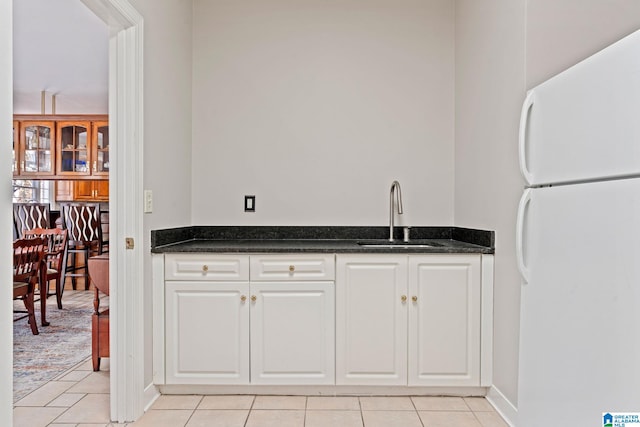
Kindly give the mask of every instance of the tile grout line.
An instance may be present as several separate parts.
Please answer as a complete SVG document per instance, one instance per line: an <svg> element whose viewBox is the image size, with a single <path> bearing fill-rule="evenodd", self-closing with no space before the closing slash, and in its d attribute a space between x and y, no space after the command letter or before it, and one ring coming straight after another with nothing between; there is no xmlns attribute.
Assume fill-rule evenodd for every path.
<svg viewBox="0 0 640 427"><path fill-rule="evenodd" d="M71 406L68 407L57 416L49 423L46 425L48 426L52 424L55 424L58 419L64 414L70 410L76 404L83 400L87 396L86 392L85 395ZM76 423L75 423L76 425L78 424Z"/></svg>
<svg viewBox="0 0 640 427"><path fill-rule="evenodd" d="M182 427L186 427L189 422L195 414L198 407L204 398L204 396L200 394L200 398L198 402L195 406L191 411L191 413Z"/></svg>
<svg viewBox="0 0 640 427"><path fill-rule="evenodd" d="M245 427L247 427L248 421L250 417L253 410L254 405L256 400L256 395L253 395L250 407L249 406L249 410L247 413L244 424L242 425Z"/></svg>
<svg viewBox="0 0 640 427"><path fill-rule="evenodd" d="M416 414L420 423L422 427L425 427L425 425L419 413L414 401L413 396L409 396L409 398Z"/></svg>
<svg viewBox="0 0 640 427"><path fill-rule="evenodd" d="M308 401L308 396L305 396L305 403L303 421L303 427L306 427L307 419Z"/></svg>

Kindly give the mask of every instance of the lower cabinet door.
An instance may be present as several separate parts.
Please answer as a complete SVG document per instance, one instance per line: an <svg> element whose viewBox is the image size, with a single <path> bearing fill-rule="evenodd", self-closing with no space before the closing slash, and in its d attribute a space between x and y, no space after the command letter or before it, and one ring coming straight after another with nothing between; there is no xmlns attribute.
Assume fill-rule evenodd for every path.
<svg viewBox="0 0 640 427"><path fill-rule="evenodd" d="M197 282L170 282L166 283L166 384L249 384L249 283Z"/></svg>
<svg viewBox="0 0 640 427"><path fill-rule="evenodd" d="M336 278L336 383L342 385L407 385L407 255L367 255L337 255Z"/></svg>
<svg viewBox="0 0 640 427"><path fill-rule="evenodd" d="M334 384L335 380L334 345L335 334L334 307L334 282L270 282L268 283L251 283L251 384L285 384L289 385Z"/></svg>
<svg viewBox="0 0 640 427"><path fill-rule="evenodd" d="M409 354L408 361L409 367L408 384L424 386L480 386L481 278L480 255L428 255L428 256L409 256Z"/></svg>

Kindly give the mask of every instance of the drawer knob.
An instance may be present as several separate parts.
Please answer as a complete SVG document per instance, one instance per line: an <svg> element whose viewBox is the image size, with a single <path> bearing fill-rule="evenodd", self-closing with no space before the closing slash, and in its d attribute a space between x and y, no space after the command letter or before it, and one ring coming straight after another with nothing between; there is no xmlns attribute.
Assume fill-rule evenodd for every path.
<svg viewBox="0 0 640 427"><path fill-rule="evenodd" d="M240 297L242 303L246 302L247 297L244 295L242 295L241 298Z"/></svg>
<svg viewBox="0 0 640 427"><path fill-rule="evenodd" d="M254 302L257 300L257 297L254 295L251 296L251 301Z"/></svg>
<svg viewBox="0 0 640 427"><path fill-rule="evenodd" d="M407 297L406 295L402 295L401 298L401 302L404 303L407 301Z"/></svg>
<svg viewBox="0 0 640 427"><path fill-rule="evenodd" d="M203 265L202 270L203 272L207 272L209 270L208 265Z"/></svg>
<svg viewBox="0 0 640 427"><path fill-rule="evenodd" d="M412 296L412 300L414 303L417 302L418 298L417 296Z"/></svg>
<svg viewBox="0 0 640 427"><path fill-rule="evenodd" d="M290 265L289 268L289 272L293 273L295 271L295 267L294 265Z"/></svg>

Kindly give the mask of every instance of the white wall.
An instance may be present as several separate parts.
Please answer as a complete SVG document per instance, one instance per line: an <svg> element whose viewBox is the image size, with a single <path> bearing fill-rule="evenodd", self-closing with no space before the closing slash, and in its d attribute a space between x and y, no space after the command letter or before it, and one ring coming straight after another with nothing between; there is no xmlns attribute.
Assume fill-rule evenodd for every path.
<svg viewBox="0 0 640 427"><path fill-rule="evenodd" d="M145 100L146 114L145 187L155 190L155 212L146 217L145 230L189 224L387 224L389 184L394 178L403 183L406 224L453 224L496 230L495 346L494 384L512 406L517 404L517 375L520 280L515 266L514 245L515 211L523 183L517 168L516 148L518 116L525 89L585 57L639 26L640 5L632 0L622 1L578 0L558 2L553 0L456 0L434 0L397 2L353 0L341 3L287 0L230 2L193 0L193 81L189 79L188 0L177 0L159 9L152 0L134 0L134 4L145 18ZM257 213L247 215L241 211L243 194L257 195ZM189 152L190 108L193 112L193 145Z"/></svg>
<svg viewBox="0 0 640 427"><path fill-rule="evenodd" d="M640 28L640 3L636 0L529 0L527 10L527 89L534 86L636 30Z"/></svg>
<svg viewBox="0 0 640 427"><path fill-rule="evenodd" d="M407 225L449 225L453 222L454 4L451 0L348 0L339 2L312 0L250 0L239 2L194 0L193 79L193 147L192 218L194 224L311 225L385 225L388 221L389 187L394 178L402 184L405 213L403 220ZM256 195L256 213L243 213L243 195Z"/></svg>
<svg viewBox="0 0 640 427"><path fill-rule="evenodd" d="M191 179L191 48L191 0L164 0L160 8L156 0L131 0L131 3L144 18L144 188L153 190L153 213L144 216L145 289L145 385L152 382L152 294L154 290L151 285L150 230L189 225L191 214L191 199L190 195Z"/></svg>
<svg viewBox="0 0 640 427"><path fill-rule="evenodd" d="M47 90L45 113L52 114L52 95L56 93L56 114L108 114L108 44L109 32L106 24L79 0L15 0L13 6L15 55L14 60L13 106L15 114L42 114L41 91Z"/></svg>
<svg viewBox="0 0 640 427"><path fill-rule="evenodd" d="M519 172L517 160L517 135L520 106L525 92L525 0L494 0L479 2L475 0L456 0L456 64L455 225L495 230L496 240L494 301L494 386L514 405L517 397L520 281L515 260L515 222L518 200L524 184Z"/></svg>
<svg viewBox="0 0 640 427"><path fill-rule="evenodd" d="M456 102L455 225L496 229L496 258L494 316L494 386L499 396L504 398L502 409L516 421L519 330L520 281L515 262L515 219L518 200L524 184L517 167L517 132L520 108L526 89L563 70L640 27L640 3L634 1L568 0L494 0L479 2L472 0L456 0Z"/></svg>
<svg viewBox="0 0 640 427"><path fill-rule="evenodd" d="M102 93L89 95L83 94L81 102L77 97L65 95L56 95L56 110L55 114L108 114L108 97ZM14 93L14 114L41 114L42 110L42 101L41 92L36 93ZM45 96L45 114L52 114L52 94L47 92Z"/></svg>

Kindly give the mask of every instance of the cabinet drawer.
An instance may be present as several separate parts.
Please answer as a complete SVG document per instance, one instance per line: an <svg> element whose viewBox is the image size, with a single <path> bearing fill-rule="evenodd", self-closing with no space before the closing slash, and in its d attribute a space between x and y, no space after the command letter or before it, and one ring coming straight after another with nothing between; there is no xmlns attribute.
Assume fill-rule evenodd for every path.
<svg viewBox="0 0 640 427"><path fill-rule="evenodd" d="M188 254L169 254L165 255L165 280L191 280L214 281L247 281L249 278L249 257L246 255L221 255L199 254L190 253Z"/></svg>
<svg viewBox="0 0 640 427"><path fill-rule="evenodd" d="M251 281L271 281L304 280L327 281L333 281L335 277L335 262L333 254L305 255L296 255L287 254L283 255L263 255L251 256Z"/></svg>

